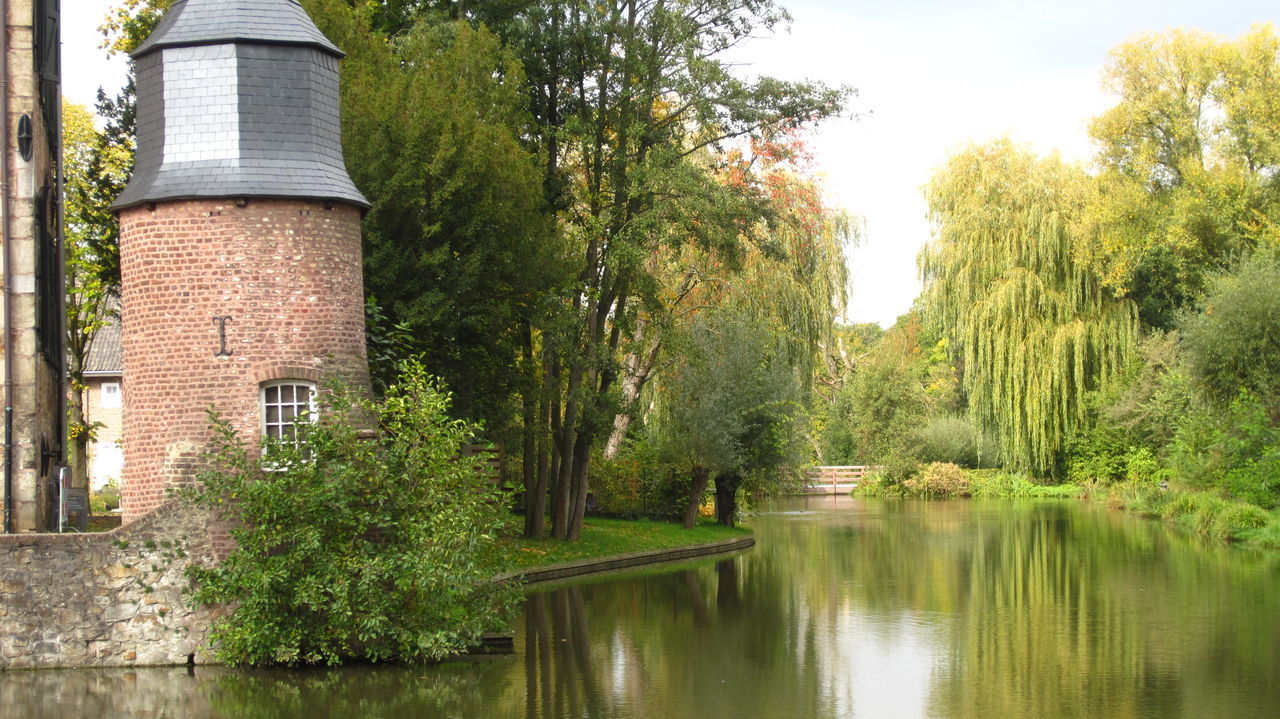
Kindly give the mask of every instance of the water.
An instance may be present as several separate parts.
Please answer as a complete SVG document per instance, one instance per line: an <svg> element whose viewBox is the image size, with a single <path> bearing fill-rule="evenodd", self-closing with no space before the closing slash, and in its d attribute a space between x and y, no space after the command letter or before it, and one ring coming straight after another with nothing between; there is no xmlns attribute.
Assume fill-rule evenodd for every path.
<svg viewBox="0 0 1280 719"><path fill-rule="evenodd" d="M780 501L753 518L757 548L733 558L572 583L530 594L517 621L516 655L482 662L426 667L358 667L335 670L86 670L0 674L0 714L7 717L440 717L655 717L666 719L856 717L934 717L942 719L1280 717L1280 558L1202 542L1151 522L1076 502L879 502L823 497Z"/></svg>

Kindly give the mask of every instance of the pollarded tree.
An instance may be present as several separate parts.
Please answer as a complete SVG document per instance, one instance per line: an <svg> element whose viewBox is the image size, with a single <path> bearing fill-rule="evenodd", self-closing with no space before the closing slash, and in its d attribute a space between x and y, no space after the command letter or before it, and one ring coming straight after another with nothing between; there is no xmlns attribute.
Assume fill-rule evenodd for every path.
<svg viewBox="0 0 1280 719"><path fill-rule="evenodd" d="M1085 394L1118 371L1137 334L1138 322L1133 302L1118 299L1074 254L1088 180L1082 171L1053 157L1042 159L1006 140L968 148L952 157L930 182L926 191L935 236L920 256L925 306L934 313L963 356L964 382L974 420L998 436L1005 465L1041 476L1055 475L1064 441L1086 418Z"/></svg>
<svg viewBox="0 0 1280 719"><path fill-rule="evenodd" d="M755 474L775 472L799 464L804 445L802 436L803 398L807 388L803 372L792 362L786 338L767 320L733 308L707 310L681 330L676 362L651 387L654 409L646 418L650 440L674 462L688 468L691 480L684 520L685 528L692 527L709 480L714 476L716 488L716 516L721 523L732 526L736 520L736 495L741 482Z"/></svg>

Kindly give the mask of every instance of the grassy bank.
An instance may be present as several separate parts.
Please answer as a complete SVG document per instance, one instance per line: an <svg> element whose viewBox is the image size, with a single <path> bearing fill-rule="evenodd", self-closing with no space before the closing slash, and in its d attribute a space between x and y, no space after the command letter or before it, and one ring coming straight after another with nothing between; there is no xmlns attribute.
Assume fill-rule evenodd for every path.
<svg viewBox="0 0 1280 719"><path fill-rule="evenodd" d="M1022 476L997 470L961 470L953 465L929 465L914 478L896 483L875 476L854 491L863 496L906 496L940 498L967 496L978 498L1078 498L1106 503L1109 507L1126 510L1145 517L1158 519L1203 536L1265 549L1280 549L1280 513L1266 510L1255 505L1227 499L1205 492L1162 488L1152 481L1130 481L1113 484L1096 483L1085 486L1072 484L1039 485Z"/></svg>
<svg viewBox="0 0 1280 719"><path fill-rule="evenodd" d="M1280 549L1280 516L1255 505L1229 500L1203 492L1192 492L1173 489L1163 490L1146 482L1124 482L1108 486L1096 485L1085 488L1084 498L1106 502L1108 506L1136 513L1145 517L1156 518L1204 536L1266 549Z"/></svg>
<svg viewBox="0 0 1280 719"><path fill-rule="evenodd" d="M497 550L506 565L513 569L520 569L586 559L600 558L642 551L675 548L738 538L749 535L751 530L740 528L731 528L709 522L702 523L689 530L683 529L680 525L646 520L623 520L590 518L585 521L580 540L571 543L547 538L531 539L515 536L502 537L498 541Z"/></svg>

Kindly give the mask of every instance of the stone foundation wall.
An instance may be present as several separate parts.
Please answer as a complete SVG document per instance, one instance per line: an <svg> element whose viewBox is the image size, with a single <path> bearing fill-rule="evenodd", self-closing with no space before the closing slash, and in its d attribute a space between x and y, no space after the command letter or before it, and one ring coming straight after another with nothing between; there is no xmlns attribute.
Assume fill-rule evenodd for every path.
<svg viewBox="0 0 1280 719"><path fill-rule="evenodd" d="M0 669L89 666L136 666L210 663L213 659L205 647L210 623L221 610L194 610L185 602L186 570L194 562L209 564L213 559L209 514L172 500L144 518L108 533L0 535Z"/></svg>

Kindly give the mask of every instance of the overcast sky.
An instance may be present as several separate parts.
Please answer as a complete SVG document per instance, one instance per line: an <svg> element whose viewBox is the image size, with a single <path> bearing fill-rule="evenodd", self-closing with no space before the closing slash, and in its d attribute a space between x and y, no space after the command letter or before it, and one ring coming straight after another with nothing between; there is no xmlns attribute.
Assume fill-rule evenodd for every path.
<svg viewBox="0 0 1280 719"><path fill-rule="evenodd" d="M907 309L918 292L914 257L929 233L920 189L949 153L968 143L1008 135L1045 153L1057 149L1068 158L1088 160L1091 154L1086 134L1086 121L1109 105L1098 80L1109 49L1138 33L1190 26L1235 38L1255 23L1280 21L1277 4L1248 0L1082 0L1043 2L1032 0L979 0L961 3L941 0L874 0L863 2L783 1L794 17L790 32L751 42L740 56L752 72L790 79L811 78L858 89L852 109L861 117L828 122L811 141L833 202L865 220L865 239L850 255L854 285L849 320L890 324ZM123 62L106 60L96 28L112 3L102 0L63 0L63 91L72 102L91 104L98 86L117 88L123 79Z"/></svg>

